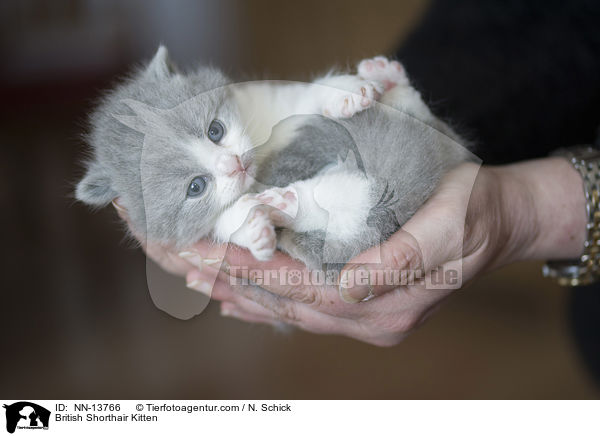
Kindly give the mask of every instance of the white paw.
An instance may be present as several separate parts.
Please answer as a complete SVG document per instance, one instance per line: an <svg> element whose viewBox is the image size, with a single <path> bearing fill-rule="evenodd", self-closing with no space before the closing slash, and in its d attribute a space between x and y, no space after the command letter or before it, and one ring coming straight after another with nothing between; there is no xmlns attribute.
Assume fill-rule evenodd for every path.
<svg viewBox="0 0 600 436"><path fill-rule="evenodd" d="M382 56L378 56L371 59L366 59L360 62L357 68L359 76L367 80L378 81L384 86L385 90L389 90L397 85L408 85L409 81L403 66L397 61L392 61Z"/></svg>
<svg viewBox="0 0 600 436"><path fill-rule="evenodd" d="M262 192L255 198L263 204L273 207L282 212L277 214L271 213L271 217L276 224L282 226L287 224L297 216L298 210L298 195L295 189L291 187L281 188L275 187Z"/></svg>
<svg viewBox="0 0 600 436"><path fill-rule="evenodd" d="M276 234L272 223L269 217L268 212L265 207L257 206L251 210L248 218L240 231L243 232L242 237L245 241L245 245L251 252L256 259L260 261L266 261L271 259L276 248Z"/></svg>
<svg viewBox="0 0 600 436"><path fill-rule="evenodd" d="M343 76L332 76L321 83L331 88L324 92L325 96L323 107L323 115L336 118L348 118L370 107L374 102L378 100L384 90L383 85L377 81L367 80L356 76L348 75Z"/></svg>

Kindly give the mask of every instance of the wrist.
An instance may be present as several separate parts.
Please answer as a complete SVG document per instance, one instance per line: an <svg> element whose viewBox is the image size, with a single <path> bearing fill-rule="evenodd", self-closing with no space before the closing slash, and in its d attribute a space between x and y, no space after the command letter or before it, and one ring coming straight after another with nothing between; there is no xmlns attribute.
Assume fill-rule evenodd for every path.
<svg viewBox="0 0 600 436"><path fill-rule="evenodd" d="M586 233L586 225L587 221L581 176L565 158L546 158L494 168L499 179L502 205L500 209L505 211L504 223L511 227L503 233L509 235L502 247L500 259L503 264L523 260L546 259L565 259L576 258L582 254Z"/></svg>

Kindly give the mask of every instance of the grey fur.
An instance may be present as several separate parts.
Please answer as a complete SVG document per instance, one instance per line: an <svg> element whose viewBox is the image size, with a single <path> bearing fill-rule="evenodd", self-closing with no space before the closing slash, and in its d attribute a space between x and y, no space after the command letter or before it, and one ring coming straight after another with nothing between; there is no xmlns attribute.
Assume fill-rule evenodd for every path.
<svg viewBox="0 0 600 436"><path fill-rule="evenodd" d="M272 158L264 161L257 172L256 179L261 183L268 186L284 187L298 180L304 180L314 177L322 170L329 165L337 163L339 159L346 160L348 153L352 153L358 162L358 170L364 173L365 171L360 152L354 140L348 130L340 122L320 115L295 115L284 120L274 127L274 132L280 129L285 130L289 124L295 125L301 124L293 138L283 151ZM268 142L263 145L255 148L255 153L260 154L263 148L268 150L271 146Z"/></svg>
<svg viewBox="0 0 600 436"><path fill-rule="evenodd" d="M77 186L76 199L94 206L104 206L117 197L126 208L135 234L163 243L177 242L180 246L191 243L206 235L222 208L216 206L212 195L205 196L191 207L184 205L186 189L190 181L200 170L189 165L188 151L178 146L178 141L191 137L203 137L209 122L218 115L222 118L234 118L238 115L225 85L230 81L214 68L201 68L185 75L167 67L170 63L165 49L161 47L150 64L133 75L107 94L91 117L91 129L88 140L93 150L93 159L88 162L86 175ZM142 132L147 128L139 122L149 117L157 121L147 136ZM153 107L166 110L155 117L151 113L136 117L136 111L153 111ZM144 102L145 107L135 102Z"/></svg>
<svg viewBox="0 0 600 436"><path fill-rule="evenodd" d="M471 158L469 151L456 141L457 136L439 120L432 120L433 128L409 114L381 104L377 105L348 119L334 120L317 115L305 116L305 123L285 149L264 164L259 171L259 181L267 185L283 187L297 180L304 180L315 176L327 166L342 160L355 160L351 164L345 165L345 170L362 174L370 180L371 192L370 213L361 231L350 240L338 240L327 237L325 230L298 234L284 228L279 237L279 247L314 269L325 263L328 268L339 268L359 253L386 240L408 220L433 192L443 174L461 162ZM285 128L285 124L295 120L287 119L275 128Z"/></svg>
<svg viewBox="0 0 600 436"><path fill-rule="evenodd" d="M237 123L239 115L226 86L230 81L216 69L204 68L184 74L177 71L168 60L166 50L161 47L150 64L108 93L92 116L89 142L93 150L93 157L87 164L87 173L77 187L76 198L92 206L104 206L118 196L127 210L136 236L182 247L208 235L225 206L210 190L200 201L186 202L186 188L192 178L202 170L191 164L190 151L179 144L190 138L202 138L210 121L216 117ZM307 116L291 142L277 154L269 157L258 170L257 179L266 185L283 187L295 181L310 179L329 166L345 161L345 171L356 172L369 180L371 212L361 231L349 240L329 240L325 230L296 234L287 228L280 231L279 247L314 268L328 262L343 263L362 251L384 240L406 222L431 194L443 174L458 163L470 158L465 149L456 142L457 136L443 123L436 119L427 120L432 128L405 112L379 104L349 119L336 121L320 116ZM285 128L286 119L275 128Z"/></svg>

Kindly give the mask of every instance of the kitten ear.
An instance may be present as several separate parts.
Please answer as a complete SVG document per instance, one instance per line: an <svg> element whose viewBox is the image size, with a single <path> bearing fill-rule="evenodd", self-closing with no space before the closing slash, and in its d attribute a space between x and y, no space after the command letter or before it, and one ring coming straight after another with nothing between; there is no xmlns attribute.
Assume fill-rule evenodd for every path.
<svg viewBox="0 0 600 436"><path fill-rule="evenodd" d="M160 45L155 55L146 68L144 72L144 77L151 79L158 79L158 80L167 78L176 71L176 67L170 59L168 53L167 47Z"/></svg>
<svg viewBox="0 0 600 436"><path fill-rule="evenodd" d="M340 168L351 171L355 171L357 169L361 169L356 155L355 154L354 150L350 149L345 151L345 156L344 153L338 154L337 159L337 166Z"/></svg>
<svg viewBox="0 0 600 436"><path fill-rule="evenodd" d="M75 195L78 200L89 205L96 206L105 206L119 195L112 189L110 177L105 169L98 162L94 162L89 165L85 176L78 184L76 188Z"/></svg>
<svg viewBox="0 0 600 436"><path fill-rule="evenodd" d="M130 99L124 99L120 101L134 111L135 115L128 115L112 114L112 116L125 125L137 131L144 133L155 133L161 129L157 128L161 125L161 117L165 111L160 109L149 106L144 103ZM151 129L154 125L155 129Z"/></svg>

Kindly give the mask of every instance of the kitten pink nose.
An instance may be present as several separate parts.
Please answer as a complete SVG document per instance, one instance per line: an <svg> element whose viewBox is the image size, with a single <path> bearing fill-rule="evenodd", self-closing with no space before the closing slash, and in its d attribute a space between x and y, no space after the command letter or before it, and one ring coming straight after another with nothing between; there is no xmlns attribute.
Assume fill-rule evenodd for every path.
<svg viewBox="0 0 600 436"><path fill-rule="evenodd" d="M217 160L216 165L216 169L220 172L226 175L231 176L236 174L245 170L240 158L236 155L221 155Z"/></svg>

